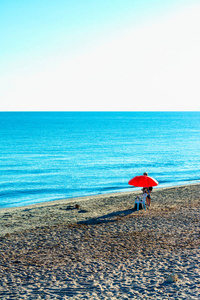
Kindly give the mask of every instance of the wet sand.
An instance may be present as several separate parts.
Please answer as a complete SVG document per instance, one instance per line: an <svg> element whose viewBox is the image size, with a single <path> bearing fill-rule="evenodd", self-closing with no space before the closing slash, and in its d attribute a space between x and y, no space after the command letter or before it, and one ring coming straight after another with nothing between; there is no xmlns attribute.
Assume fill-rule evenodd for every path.
<svg viewBox="0 0 200 300"><path fill-rule="evenodd" d="M0 259L1 263L0 274L1 279L0 288L0 299L200 299L200 265L199 238L200 230L199 226L200 206L200 184L175 187L153 190L151 207L146 210L134 211L134 199L140 192L110 194L49 202L25 207L4 209L0 209Z"/></svg>

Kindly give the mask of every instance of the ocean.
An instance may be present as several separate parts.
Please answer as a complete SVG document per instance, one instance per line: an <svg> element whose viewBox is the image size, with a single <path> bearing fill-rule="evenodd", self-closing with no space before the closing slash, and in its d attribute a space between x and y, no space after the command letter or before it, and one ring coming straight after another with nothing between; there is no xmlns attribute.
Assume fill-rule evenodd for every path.
<svg viewBox="0 0 200 300"><path fill-rule="evenodd" d="M129 186L128 181L134 176L143 174L145 171L159 182L158 187L174 186L200 182L200 112L0 112L0 208L21 206L48 201L84 196L115 192L132 191L137 188Z"/></svg>

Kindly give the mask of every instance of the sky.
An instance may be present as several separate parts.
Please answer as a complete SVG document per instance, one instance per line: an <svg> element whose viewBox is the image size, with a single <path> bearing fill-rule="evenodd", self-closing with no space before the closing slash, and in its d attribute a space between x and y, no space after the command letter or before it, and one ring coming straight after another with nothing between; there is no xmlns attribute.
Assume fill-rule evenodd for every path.
<svg viewBox="0 0 200 300"><path fill-rule="evenodd" d="M0 0L0 111L200 111L200 90L199 86L200 70L200 1L194 0L71 0L36 0L32 1L20 0Z"/></svg>

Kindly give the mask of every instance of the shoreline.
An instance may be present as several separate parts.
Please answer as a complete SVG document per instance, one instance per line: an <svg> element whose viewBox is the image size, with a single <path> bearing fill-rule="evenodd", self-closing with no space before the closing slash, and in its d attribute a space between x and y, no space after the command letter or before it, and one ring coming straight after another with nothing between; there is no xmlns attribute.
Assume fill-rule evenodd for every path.
<svg viewBox="0 0 200 300"><path fill-rule="evenodd" d="M131 191L126 191L110 192L98 194L89 195L74 197L65 198L50 200L32 204L26 205L22 205L10 207L4 207L0 208L0 212L2 211L19 209L28 208L32 208L37 206L40 207L48 205L53 205L59 203L65 203L68 201L69 203L83 201L85 200L86 201L90 200L90 198L99 198L113 196L131 194L140 194L142 188L137 188L137 190L133 188L133 190ZM172 185L168 186L160 187L159 186L153 187L153 191L175 188L183 187L187 186L200 185L200 182L194 182L196 183L191 183L180 185Z"/></svg>
<svg viewBox="0 0 200 300"><path fill-rule="evenodd" d="M67 201L72 202L73 200L78 201L80 200L78 199L91 198L101 196L113 195L131 193L137 193L141 191L141 188L136 187L132 187L132 191L130 186L128 190L128 188L123 188L124 191L110 192L101 193L88 195L84 195L75 197L63 198L58 199L46 200L41 202L37 202L32 204L19 205L13 206L4 207L0 207L0 211L10 209L20 208L27 207L32 207L37 205L39 206L44 204L44 205L52 203L59 201ZM192 180L191 183L186 183L180 184L180 182L177 184L175 184L163 186L160 187L160 185L155 187L154 186L154 190L166 189L179 187L184 186L192 185L196 185L200 184L200 181L198 180L196 181Z"/></svg>
<svg viewBox="0 0 200 300"><path fill-rule="evenodd" d="M134 206L134 200L136 196L141 195L141 191L136 191L134 190L130 192L121 192L74 198L70 198L39 203L26 206L4 208L0 209L0 236L28 229L33 229L39 226L49 226L62 223L73 224L78 222L82 222L101 217L101 216L117 212L123 210L131 210ZM154 188L152 194L152 204L150 209L155 207L157 208L161 206L165 207L167 205L175 206L180 205L181 196L188 202L183 191L193 188L195 189L195 193L199 193L198 187L200 187L200 183L196 184L184 185L173 187ZM166 191L172 199L169 200L165 203L159 199ZM178 195L178 191L182 191L182 195ZM195 196L193 193L193 201L195 201ZM75 205L79 206L76 210Z"/></svg>
<svg viewBox="0 0 200 300"><path fill-rule="evenodd" d="M0 287L0 298L5 299L88 299L98 300L103 299L156 299L160 300L175 299L198 299L200 295L199 283L200 271L200 251L199 226L200 204L200 184L193 184L184 186L154 189L152 193L152 204L150 209L137 211L133 210L135 196L142 193L141 191L107 194L51 202L32 205L27 207L9 208L5 211L0 210L0 258L1 262L0 275L2 279ZM76 203L79 207L75 208Z"/></svg>

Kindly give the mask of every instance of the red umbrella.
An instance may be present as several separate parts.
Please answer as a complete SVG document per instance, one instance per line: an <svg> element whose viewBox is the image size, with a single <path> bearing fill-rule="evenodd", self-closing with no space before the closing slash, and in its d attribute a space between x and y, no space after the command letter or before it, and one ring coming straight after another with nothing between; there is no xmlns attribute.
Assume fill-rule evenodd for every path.
<svg viewBox="0 0 200 300"><path fill-rule="evenodd" d="M136 187L148 187L157 186L158 184L158 182L156 180L149 176L143 175L139 176L136 176L129 181L128 184L131 185L135 186Z"/></svg>

